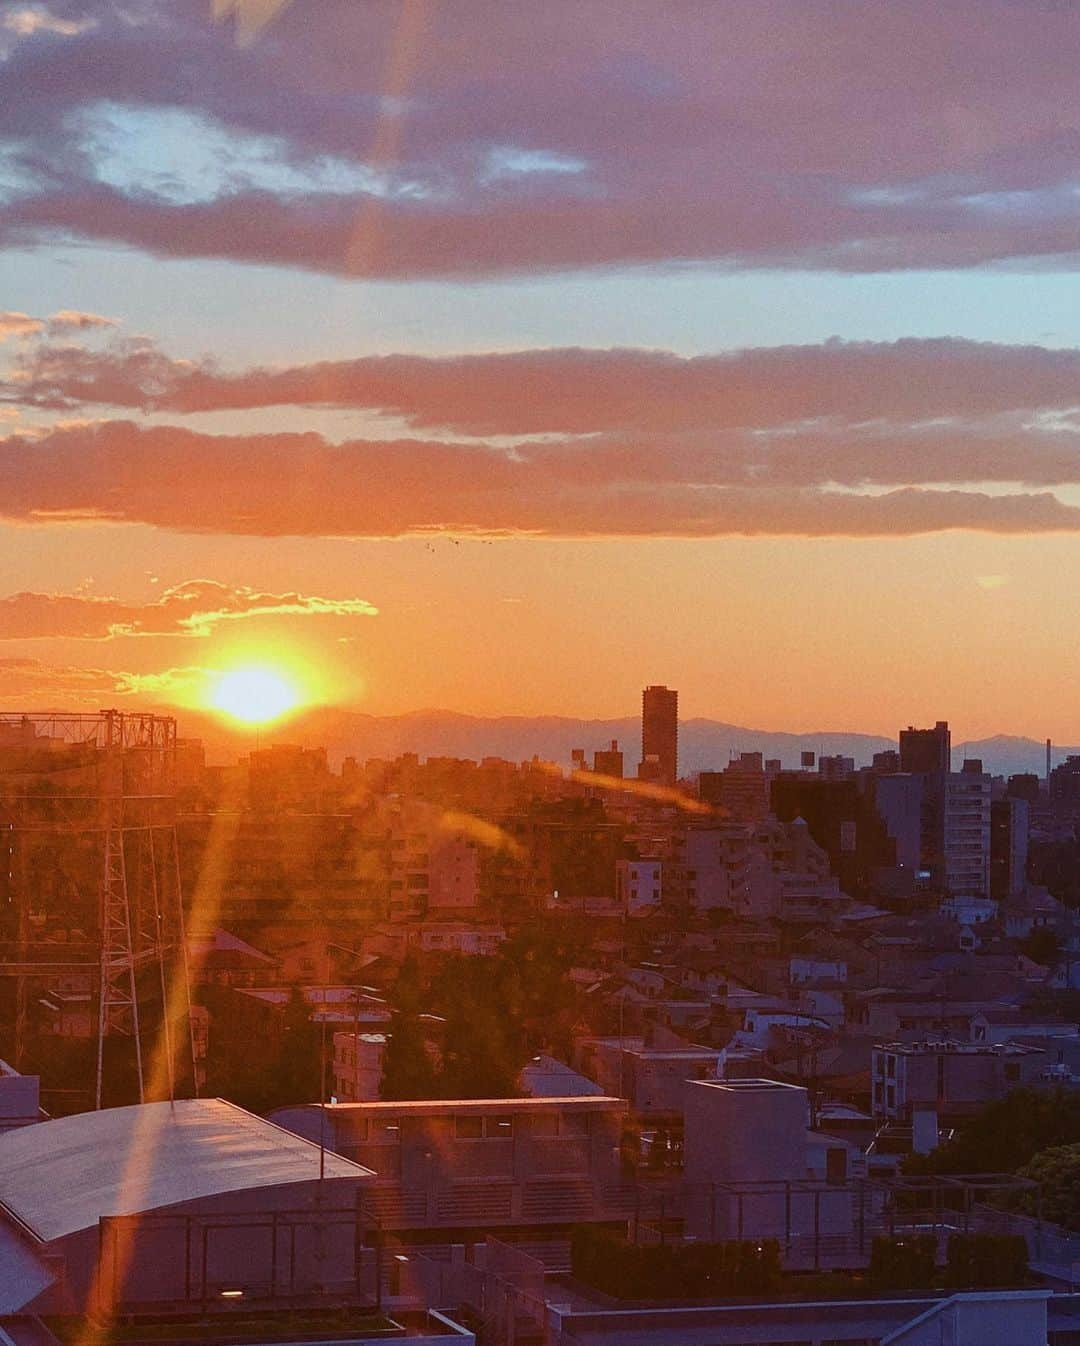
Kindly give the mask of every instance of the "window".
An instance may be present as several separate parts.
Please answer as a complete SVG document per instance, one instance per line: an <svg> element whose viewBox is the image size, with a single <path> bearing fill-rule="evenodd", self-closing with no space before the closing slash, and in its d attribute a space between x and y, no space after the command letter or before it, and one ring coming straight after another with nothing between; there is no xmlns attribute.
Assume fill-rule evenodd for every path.
<svg viewBox="0 0 1080 1346"><path fill-rule="evenodd" d="M489 1117L485 1119L484 1133L487 1138L502 1139L513 1138L513 1115Z"/></svg>
<svg viewBox="0 0 1080 1346"><path fill-rule="evenodd" d="M567 1112L561 1114L560 1132L564 1135L583 1137L588 1135L589 1127L588 1114L583 1112Z"/></svg>
<svg viewBox="0 0 1080 1346"><path fill-rule="evenodd" d="M477 1115L460 1115L455 1118L455 1137L460 1140L467 1139L481 1139L483 1135L483 1119Z"/></svg>
<svg viewBox="0 0 1080 1346"><path fill-rule="evenodd" d="M539 1112L532 1115L531 1120L531 1135L541 1137L554 1136L558 1135L558 1113L554 1111L548 1112Z"/></svg>

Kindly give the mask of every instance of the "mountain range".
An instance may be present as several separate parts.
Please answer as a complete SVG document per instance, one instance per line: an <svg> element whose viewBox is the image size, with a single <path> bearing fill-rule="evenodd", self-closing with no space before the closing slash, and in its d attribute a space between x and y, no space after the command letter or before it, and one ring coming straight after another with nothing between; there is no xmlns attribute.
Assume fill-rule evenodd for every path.
<svg viewBox="0 0 1080 1346"><path fill-rule="evenodd" d="M626 774L635 774L640 753L640 721L637 717L589 719L553 716L482 717L441 710L427 710L394 716L376 716L338 708L319 708L305 712L258 735L226 726L219 718L188 711L180 715L180 734L205 740L209 761L226 762L260 744L288 743L326 747L334 765L347 756L359 758L391 758L406 752L477 759L491 755L518 762L537 756L568 767L572 749L585 748L589 762L594 751L617 739L624 753ZM802 751L853 757L857 766L869 764L874 753L896 747L895 739L838 730L792 734L745 727L699 717L679 722L680 774L689 775L704 769L721 769L742 751L761 751L766 758L780 758L785 767L798 767ZM985 769L998 776L1030 771L1042 776L1045 771L1045 744L1029 738L1002 735L954 745L953 760L957 770L965 757L981 758ZM1080 747L1054 748L1055 764Z"/></svg>

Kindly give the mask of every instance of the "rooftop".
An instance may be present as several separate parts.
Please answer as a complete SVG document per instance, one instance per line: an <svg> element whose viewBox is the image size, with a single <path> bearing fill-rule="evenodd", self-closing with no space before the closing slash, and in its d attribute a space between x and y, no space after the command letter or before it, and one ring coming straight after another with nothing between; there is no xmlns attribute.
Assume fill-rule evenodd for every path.
<svg viewBox="0 0 1080 1346"><path fill-rule="evenodd" d="M608 1096L559 1096L555 1097L528 1097L491 1099L378 1101L330 1104L326 1106L327 1116L433 1116L467 1112L498 1113L523 1112L531 1113L548 1109L564 1109L600 1111L627 1107L624 1100ZM301 1111L319 1111L319 1104L313 1103L294 1108L279 1109L276 1115Z"/></svg>
<svg viewBox="0 0 1080 1346"><path fill-rule="evenodd" d="M319 1147L221 1099L194 1099L114 1108L42 1122L0 1135L0 1202L9 1213L46 1243L96 1225L101 1216L132 1214L226 1193L318 1179ZM324 1157L327 1178L373 1179L372 1171L328 1152Z"/></svg>
<svg viewBox="0 0 1080 1346"><path fill-rule="evenodd" d="M806 1093L802 1086L795 1085L780 1081L760 1078L747 1078L745 1079L719 1080L697 1080L689 1082L696 1086L734 1093L773 1092L778 1093L782 1091Z"/></svg>
<svg viewBox="0 0 1080 1346"><path fill-rule="evenodd" d="M1042 1047L1029 1046L1014 1042L1000 1043L974 1043L946 1039L905 1042L874 1043L874 1049L907 1056L938 1055L942 1054L976 1056L1020 1056L1036 1054L1045 1055L1045 1051Z"/></svg>

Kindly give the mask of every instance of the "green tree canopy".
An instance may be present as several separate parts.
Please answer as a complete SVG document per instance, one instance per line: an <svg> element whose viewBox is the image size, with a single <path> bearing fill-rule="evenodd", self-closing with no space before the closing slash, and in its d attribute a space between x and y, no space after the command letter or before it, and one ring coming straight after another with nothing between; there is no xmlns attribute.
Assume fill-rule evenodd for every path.
<svg viewBox="0 0 1080 1346"><path fill-rule="evenodd" d="M961 1128L957 1136L928 1154L910 1156L904 1165L906 1172L918 1174L1012 1173L1048 1147L1080 1145L1080 1095L1063 1089L1043 1090L1026 1088L1014 1090L1002 1099L991 1102Z"/></svg>
<svg viewBox="0 0 1080 1346"><path fill-rule="evenodd" d="M1039 1152L1018 1170L1019 1176L1032 1179L1040 1184L1042 1194L1039 1212L1044 1218L1073 1231L1080 1232L1080 1143L1049 1147ZM1029 1213L1035 1214L1034 1199L1025 1198Z"/></svg>

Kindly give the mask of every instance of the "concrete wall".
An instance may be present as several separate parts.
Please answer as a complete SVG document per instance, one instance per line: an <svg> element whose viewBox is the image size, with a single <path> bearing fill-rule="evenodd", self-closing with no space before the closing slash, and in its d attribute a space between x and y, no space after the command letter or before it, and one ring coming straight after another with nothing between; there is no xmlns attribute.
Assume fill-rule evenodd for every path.
<svg viewBox="0 0 1080 1346"><path fill-rule="evenodd" d="M19 1075L8 1067L0 1072L0 1132L30 1124L39 1121L39 1077ZM4 1067L6 1063L0 1062L0 1067Z"/></svg>
<svg viewBox="0 0 1080 1346"><path fill-rule="evenodd" d="M232 1193L180 1204L138 1216L113 1218L53 1242L48 1249L64 1256L66 1291L75 1307L105 1308L115 1303L179 1302L200 1305L204 1294L209 1302L217 1301L222 1288L241 1288L252 1301L269 1301L274 1290L283 1295L292 1287L298 1292L326 1291L355 1285L356 1209L359 1183L353 1179L316 1180Z"/></svg>
<svg viewBox="0 0 1080 1346"><path fill-rule="evenodd" d="M739 1080L735 1081L687 1081L684 1096L685 1136L685 1174L687 1182L742 1182L762 1180L800 1180L806 1175L806 1131L808 1120L808 1092L803 1088L765 1080Z"/></svg>

